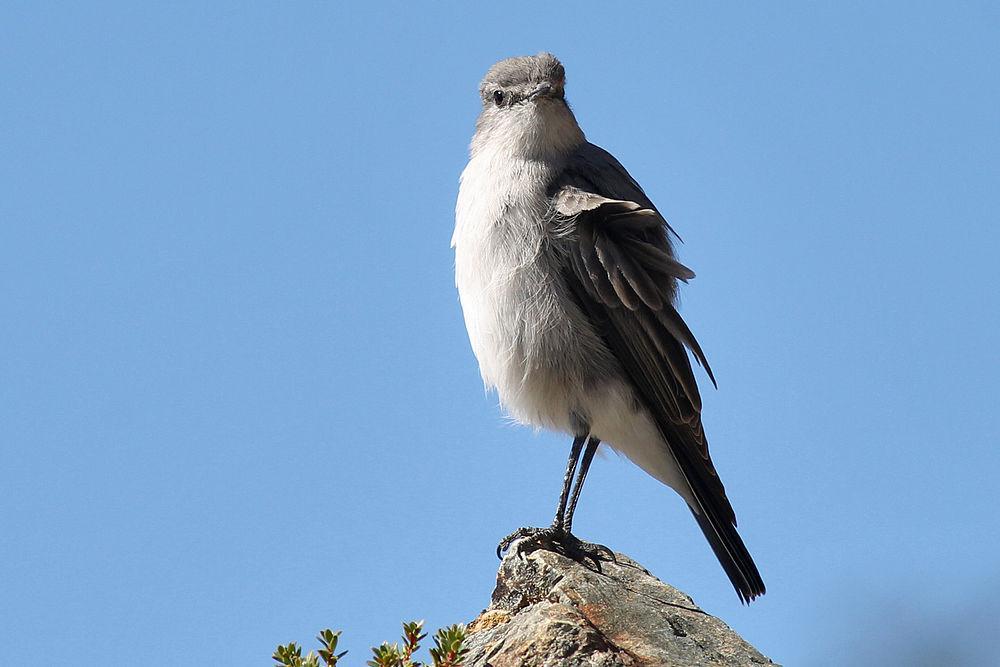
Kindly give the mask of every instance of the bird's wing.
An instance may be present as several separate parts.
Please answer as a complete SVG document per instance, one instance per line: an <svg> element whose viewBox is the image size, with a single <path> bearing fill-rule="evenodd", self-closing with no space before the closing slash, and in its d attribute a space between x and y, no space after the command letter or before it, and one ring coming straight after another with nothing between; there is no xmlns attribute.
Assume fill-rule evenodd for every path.
<svg viewBox="0 0 1000 667"><path fill-rule="evenodd" d="M578 151L551 189L551 235L564 260L564 277L581 308L621 364L641 402L654 419L672 456L690 487L697 504L691 509L742 600L748 601L764 593L764 584L736 529L736 517L709 454L708 445L701 421L701 400L689 357L689 351L715 382L704 353L674 306L677 280L688 281L695 273L675 260L668 234L672 231L637 184L612 155L588 143Z"/></svg>

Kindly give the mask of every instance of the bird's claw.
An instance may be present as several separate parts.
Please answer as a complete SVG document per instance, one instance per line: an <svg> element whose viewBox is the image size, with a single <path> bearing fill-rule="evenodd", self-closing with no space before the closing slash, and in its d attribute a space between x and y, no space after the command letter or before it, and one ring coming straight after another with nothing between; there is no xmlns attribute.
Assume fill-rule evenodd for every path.
<svg viewBox="0 0 1000 667"><path fill-rule="evenodd" d="M546 528L524 527L520 528L504 538L497 547L497 557L502 559L502 553L516 544L515 553L520 557L539 549L544 549L558 553L578 561L591 560L600 571L600 560L616 561L614 554L607 546L582 541L560 526L555 525Z"/></svg>

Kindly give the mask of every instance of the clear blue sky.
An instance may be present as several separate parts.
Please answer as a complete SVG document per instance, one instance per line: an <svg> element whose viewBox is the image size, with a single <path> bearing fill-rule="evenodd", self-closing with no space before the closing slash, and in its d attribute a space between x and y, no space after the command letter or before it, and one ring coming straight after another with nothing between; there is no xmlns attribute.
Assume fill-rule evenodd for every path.
<svg viewBox="0 0 1000 667"><path fill-rule="evenodd" d="M569 439L510 426L482 387L454 288L450 238L458 179L478 108L477 83L488 66L501 57L550 49L567 65L569 98L589 138L618 155L685 239L680 255L699 275L683 292L683 312L709 355L721 389L706 391L705 418L715 458L769 590L761 601L743 608L678 496L613 455L596 462L576 519L579 534L627 552L786 665L972 663L996 647L1000 565L998 498L1000 407L1000 12L991 4L681 4L613 9L605 3L558 8L511 2L435 6L190 2L165 6L5 3L0 12L0 582L0 642L7 656L46 652L84 666L114 650L143 656L142 664L265 664L277 642L310 640L321 627L342 628L355 665L370 645L396 637L400 620L425 617L430 627L474 618L492 591L496 540L514 528L551 520Z"/></svg>

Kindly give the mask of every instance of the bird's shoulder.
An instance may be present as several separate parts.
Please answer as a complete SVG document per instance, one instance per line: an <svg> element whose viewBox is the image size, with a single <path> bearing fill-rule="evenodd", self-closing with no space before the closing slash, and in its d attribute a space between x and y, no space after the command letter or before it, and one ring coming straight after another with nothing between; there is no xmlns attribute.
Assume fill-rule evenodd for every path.
<svg viewBox="0 0 1000 667"><path fill-rule="evenodd" d="M634 342L640 339L649 344L646 351L670 361L671 374L662 378L664 386L670 385L670 393L682 392L689 403L674 412L682 420L693 418L700 408L700 397L683 348L688 347L712 378L711 371L700 347L674 307L678 280L687 283L695 274L675 258L670 237L672 230L635 181L612 155L599 147L589 144L581 147L569 161L551 190L549 234L552 244L565 260L563 277L583 308L608 336L619 341L619 354L632 354Z"/></svg>
<svg viewBox="0 0 1000 667"><path fill-rule="evenodd" d="M567 157L563 166L551 181L547 192L549 200L549 218L552 222L552 231L556 237L575 236L580 225L588 222L597 224L612 223L622 232L631 227L633 231L646 230L640 236L642 241L653 245L670 256L674 253L670 236L679 241L679 236L667 222L636 180L609 151L586 141ZM624 225L623 214L628 214L636 225ZM661 233L651 232L656 227Z"/></svg>
<svg viewBox="0 0 1000 667"><path fill-rule="evenodd" d="M639 184L614 155L599 146L589 142L584 142L569 155L563 168L552 182L549 191L550 197L555 198L566 188L574 188L580 191L607 198L634 202L643 208L656 209Z"/></svg>

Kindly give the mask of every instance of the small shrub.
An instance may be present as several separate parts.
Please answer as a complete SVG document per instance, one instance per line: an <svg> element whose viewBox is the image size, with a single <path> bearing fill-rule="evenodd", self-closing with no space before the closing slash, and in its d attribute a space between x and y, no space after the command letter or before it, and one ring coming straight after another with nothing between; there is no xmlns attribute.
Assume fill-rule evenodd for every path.
<svg viewBox="0 0 1000 667"><path fill-rule="evenodd" d="M365 663L370 667L462 667L468 650L464 645L466 636L464 625L458 624L439 629L433 637L435 646L429 649L431 664L414 661L413 657L420 647L420 642L428 636L423 631L423 621L403 623L402 644L383 642L380 646L372 648L372 659ZM320 659L326 667L335 667L347 651L336 653L337 646L341 632L325 629L316 637L322 647L315 653L310 651L303 659L302 648L293 642L286 645L279 645L272 656L277 665L284 667L320 667Z"/></svg>
<svg viewBox="0 0 1000 667"><path fill-rule="evenodd" d="M288 667L320 667L319 659L322 659L327 667L335 667L340 659L348 652L335 653L341 632L326 629L321 631L317 637L322 646L318 651L318 655L310 651L304 659L301 654L303 649L293 642L286 645L279 645L272 656L277 665Z"/></svg>

